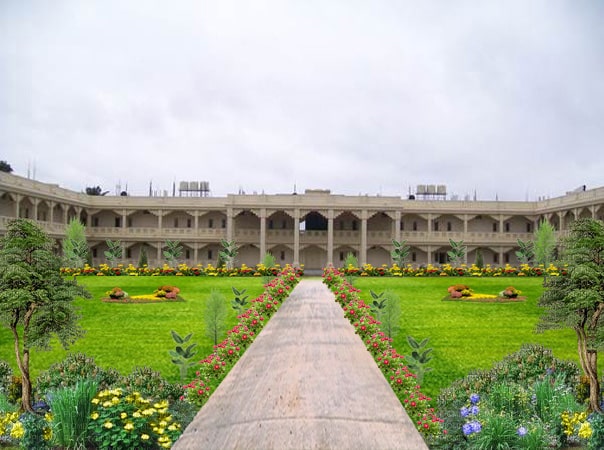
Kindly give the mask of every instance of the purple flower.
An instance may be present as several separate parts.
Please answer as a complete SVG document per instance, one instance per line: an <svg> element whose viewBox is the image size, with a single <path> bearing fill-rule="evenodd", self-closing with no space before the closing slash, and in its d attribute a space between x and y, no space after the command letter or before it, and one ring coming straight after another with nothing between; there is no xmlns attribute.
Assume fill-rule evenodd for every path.
<svg viewBox="0 0 604 450"><path fill-rule="evenodd" d="M474 405L472 405L470 409L470 413L473 415L477 415L478 414L480 410L478 406Z"/></svg>
<svg viewBox="0 0 604 450"><path fill-rule="evenodd" d="M467 436L473 433L473 427L471 423L467 423L462 426L462 431L465 436Z"/></svg>
<svg viewBox="0 0 604 450"><path fill-rule="evenodd" d="M521 437L525 436L528 432L528 431L524 426L520 426L517 430L517 434Z"/></svg>
<svg viewBox="0 0 604 450"><path fill-rule="evenodd" d="M472 425L472 429L474 433L478 433L481 431L482 427L481 423L478 421L474 421L470 423Z"/></svg>
<svg viewBox="0 0 604 450"><path fill-rule="evenodd" d="M470 414L470 410L466 407L462 407L460 410L460 414L462 417L466 417Z"/></svg>
<svg viewBox="0 0 604 450"><path fill-rule="evenodd" d="M482 427L481 423L478 421L474 421L467 423L462 426L462 431L465 436L468 436L474 433L478 433L481 431Z"/></svg>
<svg viewBox="0 0 604 450"><path fill-rule="evenodd" d="M470 400L472 404L474 404L478 403L480 400L480 398L479 394L473 393L472 395L471 393Z"/></svg>

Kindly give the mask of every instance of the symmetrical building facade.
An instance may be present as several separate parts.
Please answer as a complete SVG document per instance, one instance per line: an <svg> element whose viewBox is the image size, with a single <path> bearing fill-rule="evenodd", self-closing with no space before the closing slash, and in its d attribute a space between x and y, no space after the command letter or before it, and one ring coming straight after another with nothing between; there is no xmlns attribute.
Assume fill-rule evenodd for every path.
<svg viewBox="0 0 604 450"><path fill-rule="evenodd" d="M142 246L146 247L150 266L163 265L163 250L166 240L179 241L184 249L182 262L190 265L217 263L221 239L234 240L240 247L237 263L255 267L269 251L280 264L304 265L306 270L319 269L328 265L341 266L348 253L353 253L361 264L369 263L375 266L391 263L392 240L405 240L411 248L409 262L415 266L445 262L450 240L463 241L467 248L467 263L474 262L479 248L485 264L497 266L518 263L515 254L519 240L530 241L538 224L542 219L549 219L559 234L563 234L574 220L585 217L604 219L604 187L569 193L562 197L528 202L428 200L414 200L398 197L332 195L329 191L308 190L303 194L251 195L228 195L224 197L186 197L92 196L6 173L0 173L0 234L4 234L8 222L17 217L35 219L48 234L60 241L64 236L66 226L72 218L79 218L86 226L87 237L95 264L103 263L107 240L119 241L124 249L124 263L137 264Z"/></svg>

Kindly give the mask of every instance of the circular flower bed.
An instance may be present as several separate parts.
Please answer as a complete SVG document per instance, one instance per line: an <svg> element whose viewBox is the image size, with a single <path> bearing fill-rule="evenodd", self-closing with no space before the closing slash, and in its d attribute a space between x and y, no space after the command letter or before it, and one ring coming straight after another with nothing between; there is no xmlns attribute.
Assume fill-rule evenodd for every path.
<svg viewBox="0 0 604 450"><path fill-rule="evenodd" d="M520 297L521 291L518 290L511 286L507 287L497 295L479 293L475 293L469 286L461 284L458 284L448 287L448 295L442 300L447 301L481 302L494 302L498 303L513 302L517 302L526 300L526 297Z"/></svg>
<svg viewBox="0 0 604 450"><path fill-rule="evenodd" d="M180 291L179 287L168 285L161 285L151 294L147 294L131 296L121 288L116 287L106 292L107 297L102 298L102 302L117 303L148 303L171 302L182 302L185 300L179 295Z"/></svg>

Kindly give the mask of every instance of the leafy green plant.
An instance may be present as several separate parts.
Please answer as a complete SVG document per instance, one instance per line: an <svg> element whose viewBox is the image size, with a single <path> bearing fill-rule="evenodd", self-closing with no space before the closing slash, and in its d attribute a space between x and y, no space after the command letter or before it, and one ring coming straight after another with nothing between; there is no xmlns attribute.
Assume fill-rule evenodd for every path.
<svg viewBox="0 0 604 450"><path fill-rule="evenodd" d="M169 351L172 363L176 365L179 369L181 382L184 382L187 376L188 369L197 363L191 360L197 353L196 347L197 343L188 344L193 334L194 333L189 333L184 337L180 336L176 331L171 330L172 337L176 344L175 349Z"/></svg>
<svg viewBox="0 0 604 450"><path fill-rule="evenodd" d="M9 364L5 361L0 360L0 394L7 394L11 383L11 379L13 375L13 371Z"/></svg>
<svg viewBox="0 0 604 450"><path fill-rule="evenodd" d="M32 412L26 412L19 419L23 429L23 433L20 442L20 447L27 450L43 450L50 449L51 429L48 418Z"/></svg>
<svg viewBox="0 0 604 450"><path fill-rule="evenodd" d="M598 374L598 351L604 344L604 322L602 318L602 306L604 302L604 222L593 219L579 219L573 223L569 234L564 240L564 249L562 261L568 265L568 277L548 277L544 284L544 291L537 303L544 310L537 327L539 332L551 329L569 328L576 333L579 358L584 373L588 376L590 385L590 405L591 409L602 413L600 391L600 382ZM547 262L547 255L556 246L551 227L547 222L542 222L540 238L536 243L537 258Z"/></svg>
<svg viewBox="0 0 604 450"><path fill-rule="evenodd" d="M531 264L534 257L534 245L532 241L523 241L519 238L517 241L519 249L515 253L518 259L521 264Z"/></svg>
<svg viewBox="0 0 604 450"><path fill-rule="evenodd" d="M179 258L181 258L183 252L183 248L179 241L175 241L167 240L165 244L166 250L163 251L163 254L169 266L176 267L178 263Z"/></svg>
<svg viewBox="0 0 604 450"><path fill-rule="evenodd" d="M120 241L115 241L107 240L106 243L108 250L104 251L104 254L110 266L116 266L118 261L123 257L123 250L122 245Z"/></svg>
<svg viewBox="0 0 604 450"><path fill-rule="evenodd" d="M137 392L146 397L149 397L155 400L164 399L174 402L178 400L184 393L183 387L179 384L171 383L164 378L160 372L156 371L151 368L146 366L135 367L130 374L121 378L116 384L128 391Z"/></svg>
<svg viewBox="0 0 604 450"><path fill-rule="evenodd" d="M386 306L382 313L380 329L391 339L398 335L400 328L401 306L400 298L394 292L386 291L385 295L387 299Z"/></svg>
<svg viewBox="0 0 604 450"><path fill-rule="evenodd" d="M143 268L148 265L147 245L143 244L140 249L139 259L138 262L138 266L139 268Z"/></svg>
<svg viewBox="0 0 604 450"><path fill-rule="evenodd" d="M373 299L372 303L370 305L370 309L372 313L376 319L380 320L382 313L386 307L387 298L385 296L385 292L377 293L370 289L370 294Z"/></svg>
<svg viewBox="0 0 604 450"><path fill-rule="evenodd" d="M481 269L484 267L484 260L482 252L483 251L479 248L476 249L475 260L475 266Z"/></svg>
<svg viewBox="0 0 604 450"><path fill-rule="evenodd" d="M534 258L537 263L543 265L546 269L553 261L557 243L554 227L546 220L542 220L535 231L533 244ZM543 275L545 280L547 276L547 271L544 271Z"/></svg>
<svg viewBox="0 0 604 450"><path fill-rule="evenodd" d="M235 297L232 301L231 306L236 311L238 315L245 311L246 307L247 309L248 302L247 300L249 296L247 295L244 296L247 290L245 289L239 290L234 287L231 287Z"/></svg>
<svg viewBox="0 0 604 450"><path fill-rule="evenodd" d="M604 415L597 413L593 413L589 415L588 420L591 426L592 432L591 437L588 442L588 450L599 450L604 448Z"/></svg>
<svg viewBox="0 0 604 450"><path fill-rule="evenodd" d="M85 227L78 218L73 218L68 224L65 230L66 235L62 242L63 252L63 263L66 267L77 268L82 268L86 264L89 253L89 249L85 233Z"/></svg>
<svg viewBox="0 0 604 450"><path fill-rule="evenodd" d="M456 241L449 239L450 247L451 245L451 250L447 252L449 262L451 266L455 267L459 267L464 262L467 248L464 244L464 240Z"/></svg>
<svg viewBox="0 0 604 450"><path fill-rule="evenodd" d="M400 328L400 318L401 314L400 299L394 292L386 291L378 294L371 290L370 291L373 301L370 306L371 312L380 323L380 328L390 339L397 335Z"/></svg>
<svg viewBox="0 0 604 450"><path fill-rule="evenodd" d="M64 448L86 448L88 437L88 427L92 406L91 402L97 392L98 384L95 380L88 379L77 382L74 387L69 387L60 389L49 395L49 402L53 417L53 442Z"/></svg>
<svg viewBox="0 0 604 450"><path fill-rule="evenodd" d="M391 252L391 256L394 263L401 267L405 266L406 263L409 256L410 250L410 246L406 244L406 240L398 241L393 239L392 242L394 248Z"/></svg>
<svg viewBox="0 0 604 450"><path fill-rule="evenodd" d="M349 252L346 255L344 262L344 271L346 278L347 282L351 285L353 285L355 276L359 275L358 264L358 259L353 253Z"/></svg>
<svg viewBox="0 0 604 450"><path fill-rule="evenodd" d="M230 240L221 239L220 243L223 249L219 253L219 257L225 264L227 269L232 269L234 265L235 260L238 253L239 248L234 240L228 241Z"/></svg>
<svg viewBox="0 0 604 450"><path fill-rule="evenodd" d="M117 388L99 392L92 400L93 410L89 427L94 444L101 449L124 450L150 448L170 448L172 444L181 434L181 425L174 421L168 408L168 400L155 401L142 396L139 392L132 392Z"/></svg>
<svg viewBox="0 0 604 450"><path fill-rule="evenodd" d="M274 256L268 251L264 256L261 263L264 268L266 275L263 276L263 280L264 284L268 284L273 277L274 279L274 275L272 275L271 271L276 265L276 260Z"/></svg>
<svg viewBox="0 0 604 450"><path fill-rule="evenodd" d="M214 345L217 345L226 329L226 323L227 313L226 300L223 294L216 290L213 290L210 295L205 308L204 319L206 327L206 335L213 341Z"/></svg>
<svg viewBox="0 0 604 450"><path fill-rule="evenodd" d="M416 374L418 382L422 383L424 377L427 372L432 370L432 368L426 365L432 360L432 354L433 348L426 347L429 341L429 338L425 338L419 342L411 336L407 336L407 341L411 349L411 354L407 358L407 363L412 372Z"/></svg>
<svg viewBox="0 0 604 450"><path fill-rule="evenodd" d="M92 380L98 383L99 389L105 389L117 383L120 378L120 374L114 369L103 369L95 363L94 358L88 356L82 353L69 354L62 360L50 366L47 370L40 373L36 380L36 385L38 397L45 398L47 393L65 388L74 388L84 380Z"/></svg>

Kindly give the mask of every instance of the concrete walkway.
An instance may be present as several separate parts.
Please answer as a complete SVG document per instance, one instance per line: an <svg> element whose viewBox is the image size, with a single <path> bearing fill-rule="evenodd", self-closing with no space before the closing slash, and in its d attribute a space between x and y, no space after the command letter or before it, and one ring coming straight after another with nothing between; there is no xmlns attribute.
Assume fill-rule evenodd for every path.
<svg viewBox="0 0 604 450"><path fill-rule="evenodd" d="M428 448L412 423L367 350L329 291L320 281L302 280L224 380L173 447L177 450L212 449L385 449L420 450Z"/></svg>

